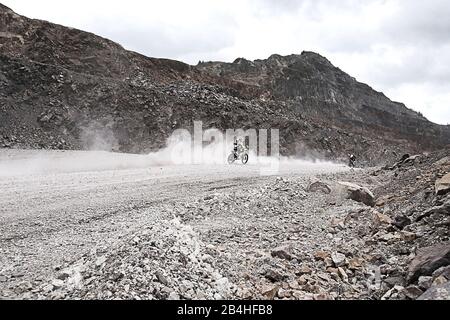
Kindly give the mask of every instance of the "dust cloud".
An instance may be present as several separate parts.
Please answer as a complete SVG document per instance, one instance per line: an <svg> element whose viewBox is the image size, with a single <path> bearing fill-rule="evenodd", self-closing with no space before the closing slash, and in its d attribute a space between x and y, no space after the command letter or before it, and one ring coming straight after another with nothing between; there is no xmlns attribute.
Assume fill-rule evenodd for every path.
<svg viewBox="0 0 450 320"><path fill-rule="evenodd" d="M145 155L118 153L103 151L72 151L26 150L0 149L0 177L11 176L80 172L137 169L160 166L189 165L227 165L227 158L232 149L232 142L219 140L206 144L195 146L190 137L173 136L167 140L167 147L158 151ZM258 157L254 152L250 150L248 166L259 166L262 170L267 169L268 174L273 171L275 175L279 166L314 166L318 165L337 166L334 163L317 160L313 161L283 157ZM231 166L242 166L243 164L238 160Z"/></svg>

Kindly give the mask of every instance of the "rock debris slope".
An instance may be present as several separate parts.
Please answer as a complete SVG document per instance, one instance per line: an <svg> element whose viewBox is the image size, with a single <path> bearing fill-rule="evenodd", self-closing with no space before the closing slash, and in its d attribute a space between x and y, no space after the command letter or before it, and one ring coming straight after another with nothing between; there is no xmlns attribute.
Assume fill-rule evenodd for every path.
<svg viewBox="0 0 450 320"><path fill-rule="evenodd" d="M143 176L143 171L97 173L97 179L91 173L61 174L60 196L68 203L79 203L63 210L51 206L52 198L43 195L52 192L52 183L44 192L38 207L53 211L44 221L45 210L26 213L25 217L7 214L18 205L13 203L14 189L3 204L1 249L5 254L0 257L0 297L27 299L266 299L381 299L385 300L412 299L450 299L448 292L450 277L450 189L436 188L436 181L441 181L450 168L450 155L448 151L414 157L414 161L398 162L395 167L351 171L297 172L282 172L279 176L261 178L243 170L236 179L216 174L217 168L202 168L211 172L208 178L195 178L196 171L189 173L184 170L182 176L160 175L159 168L154 173L160 181L135 182L135 176ZM65 188L74 189L76 179L93 179L95 201L81 203L75 195L66 195ZM74 193L94 193L81 186ZM49 177L34 177L42 185ZM370 205L363 204L370 196L374 198ZM364 197L349 196L359 191ZM34 183L23 178L31 188Z"/></svg>

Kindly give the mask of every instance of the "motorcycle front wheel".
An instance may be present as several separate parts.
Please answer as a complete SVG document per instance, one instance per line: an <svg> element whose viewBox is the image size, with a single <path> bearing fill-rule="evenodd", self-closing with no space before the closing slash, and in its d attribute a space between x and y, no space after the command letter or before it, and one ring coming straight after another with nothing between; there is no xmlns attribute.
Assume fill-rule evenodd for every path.
<svg viewBox="0 0 450 320"><path fill-rule="evenodd" d="M234 163L235 159L235 157L233 153L229 155L227 160L228 162L228 164L230 164Z"/></svg>

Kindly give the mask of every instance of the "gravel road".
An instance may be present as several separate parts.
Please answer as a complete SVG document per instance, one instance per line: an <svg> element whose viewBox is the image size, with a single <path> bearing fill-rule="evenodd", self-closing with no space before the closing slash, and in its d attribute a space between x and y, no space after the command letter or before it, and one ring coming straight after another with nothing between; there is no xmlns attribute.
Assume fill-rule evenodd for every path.
<svg viewBox="0 0 450 320"><path fill-rule="evenodd" d="M161 221L168 221L178 216L177 210L213 194L217 195L243 193L247 190L266 185L278 177L293 177L305 179L318 175L347 171L344 166L329 164L314 164L303 162L283 163L277 176L261 176L259 165L220 165L146 166L142 156L106 154L102 152L12 151L3 150L0 155L0 293L9 296L19 295L24 285L29 287L49 277L62 265L76 260L88 252L107 251L128 235L138 232L145 226L154 225ZM213 226L227 224L228 212L212 217L217 223L207 224ZM206 224L192 219L192 225L203 233L208 232ZM250 217L235 215L230 224L234 225L243 223Z"/></svg>

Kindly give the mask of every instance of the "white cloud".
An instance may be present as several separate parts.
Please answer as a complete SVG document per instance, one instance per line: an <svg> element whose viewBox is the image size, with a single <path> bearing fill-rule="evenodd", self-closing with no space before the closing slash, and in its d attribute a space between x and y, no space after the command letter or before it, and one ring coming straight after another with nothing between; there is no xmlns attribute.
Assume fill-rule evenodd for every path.
<svg viewBox="0 0 450 320"><path fill-rule="evenodd" d="M207 0L126 1L102 0L59 1L55 0L2 0L4 4L21 14L90 31L118 42L128 48L150 56L172 58L195 64L200 60L213 60L232 61L239 56L250 59L265 58L274 53L283 54L299 53L304 50L316 51L330 59L334 64L358 79L385 93L394 100L404 102L410 107L421 112L432 121L445 124L450 122L450 18L450 2L446 0L274 0L211 1Z"/></svg>
<svg viewBox="0 0 450 320"><path fill-rule="evenodd" d="M448 84L439 85L421 84L404 84L385 91L386 95L404 103L415 110L419 111L425 115L428 115L429 120L441 124L450 124L450 92L448 89Z"/></svg>

